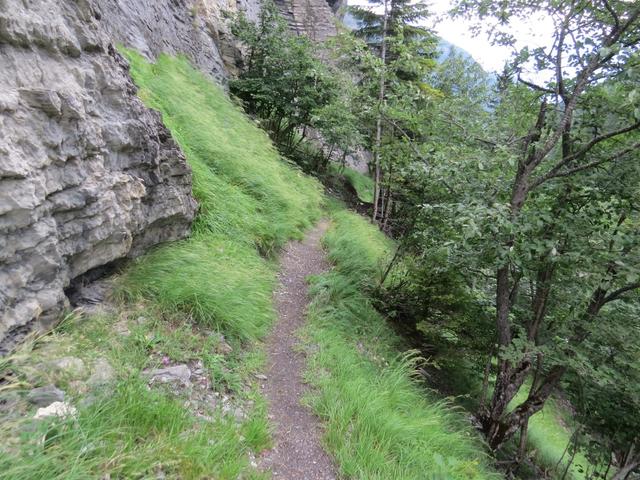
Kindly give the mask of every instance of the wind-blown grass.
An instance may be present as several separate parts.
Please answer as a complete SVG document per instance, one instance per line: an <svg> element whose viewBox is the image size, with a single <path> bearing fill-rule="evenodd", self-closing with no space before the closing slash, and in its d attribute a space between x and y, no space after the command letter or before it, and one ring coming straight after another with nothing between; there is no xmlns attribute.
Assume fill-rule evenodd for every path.
<svg viewBox="0 0 640 480"><path fill-rule="evenodd" d="M355 190L360 201L367 203L373 203L374 197L374 182L372 178L351 168L344 166L340 166L335 163L331 163L330 166L332 172L336 175L343 175L350 184Z"/></svg>
<svg viewBox="0 0 640 480"><path fill-rule="evenodd" d="M319 184L282 160L266 135L232 104L223 91L190 66L185 59L161 56L153 66L135 53L127 51L133 77L140 89L139 94L148 106L158 109L163 114L163 121L183 150L193 170L194 193L200 207L192 238L180 244L161 248L143 258L125 275L122 291L126 296L151 298L168 310L186 312L203 324L221 329L226 333L242 339L253 339L262 336L273 317L270 299L274 280L274 267L263 256L270 256L289 239L301 237L303 230L319 217L321 198Z"/></svg>
<svg viewBox="0 0 640 480"><path fill-rule="evenodd" d="M310 401L317 414L326 422L326 444L337 459L343 474L349 478L390 480L433 479L474 479L499 478L491 472L481 444L475 433L465 424L462 415L449 404L428 393L414 377L416 358L410 354L398 355L399 339L372 306L365 287L377 279L380 261L391 252L392 244L376 228L357 215L338 209L332 213L334 225L324 239L331 260L336 264L333 271L314 279L312 290L313 301L309 316L310 323L305 332L311 354L307 378L316 387Z"/></svg>
<svg viewBox="0 0 640 480"><path fill-rule="evenodd" d="M76 480L102 477L101 473L108 472L112 478L154 478L162 474L175 478L217 478L236 479L248 463L239 439L240 433L232 424L233 420L219 420L215 422L196 421L178 402L157 391L151 390L138 378L131 377L117 384L109 395L102 395L93 403L80 409L76 417L59 420L33 422L29 428L30 441L23 443L21 453L0 455L0 474L2 478L38 480Z"/></svg>
<svg viewBox="0 0 640 480"><path fill-rule="evenodd" d="M143 102L160 111L166 126L185 154L193 172L193 192L200 206L191 238L158 247L126 268L118 282L121 311L68 326L49 336L48 347L31 353L24 361L33 365L17 365L17 358L0 364L0 378L23 370L37 373L15 387L21 397L29 387L54 383L65 390L78 411L75 419L28 422L35 409L23 402L26 415L0 424L0 435L11 440L0 446L0 477L14 480L112 478L176 478L257 479L266 477L251 466L249 457L267 446L270 442L264 401L251 385L261 360L253 340L263 335L274 317L271 298L276 272L275 253L289 238L301 238L303 230L319 217L322 198L320 185L281 158L265 134L228 99L223 91L181 59L162 56L152 65L130 50L126 53ZM192 406L188 406L189 392L150 387L141 371L162 366L166 360L170 364L200 362L216 393L242 405L247 417L240 422L214 404L203 418L197 418ZM72 353L91 366L96 357L105 357L118 373L106 389L92 389L88 401L82 401L84 378L77 389L69 380L48 378L49 370L36 363ZM221 332L232 346L232 352L220 353Z"/></svg>

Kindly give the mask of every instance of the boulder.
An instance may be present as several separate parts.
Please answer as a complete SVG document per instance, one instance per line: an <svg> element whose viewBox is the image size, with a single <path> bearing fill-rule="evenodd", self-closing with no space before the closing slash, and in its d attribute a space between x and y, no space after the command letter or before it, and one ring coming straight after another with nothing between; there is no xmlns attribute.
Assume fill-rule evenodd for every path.
<svg viewBox="0 0 640 480"><path fill-rule="evenodd" d="M191 377L191 372L187 365L181 364L165 368L152 370L146 373L150 378L150 383L181 383L184 385L188 384Z"/></svg>
<svg viewBox="0 0 640 480"><path fill-rule="evenodd" d="M113 380L115 376L115 372L113 368L106 358L102 357L97 359L95 363L93 368L93 372L87 382L90 386L95 387L104 385L109 383Z"/></svg>

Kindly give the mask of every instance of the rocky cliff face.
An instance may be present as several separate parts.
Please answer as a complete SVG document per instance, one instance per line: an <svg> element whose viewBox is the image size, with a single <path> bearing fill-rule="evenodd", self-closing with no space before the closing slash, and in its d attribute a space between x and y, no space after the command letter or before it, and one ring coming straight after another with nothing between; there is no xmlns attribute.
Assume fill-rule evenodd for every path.
<svg viewBox="0 0 640 480"><path fill-rule="evenodd" d="M290 29L300 35L306 35L314 41L323 41L332 36L336 36L337 30L335 24L336 18L332 9L332 5L340 6L337 0L330 4L325 0L277 0L275 1L283 15L287 19Z"/></svg>
<svg viewBox="0 0 640 480"><path fill-rule="evenodd" d="M96 0L93 5L102 26L112 40L135 50L150 58L154 58L161 53L175 54L187 54L193 65L219 81L224 82L228 73L239 59L239 54L222 18L224 10L232 12L241 9L251 18L256 18L259 11L259 0L180 0Z"/></svg>
<svg viewBox="0 0 640 480"><path fill-rule="evenodd" d="M75 279L124 259L137 256L154 244L186 237L197 206L191 194L191 173L184 157L156 113L142 106L129 75L126 61L117 53L115 45L124 44L153 59L160 53L186 54L194 65L213 78L223 82L240 57L237 49L222 20L222 11L242 9L250 19L258 16L260 0L0 0L0 354L31 330L49 327L68 303L65 291ZM325 0L286 0L293 30L321 40L334 31L331 11Z"/></svg>
<svg viewBox="0 0 640 480"><path fill-rule="evenodd" d="M114 50L115 41L132 46L151 56L162 51L186 53L204 71L219 79L224 75L222 58L207 26L192 17L195 11L190 3L173 0L136 1L0 0L0 350L33 328L48 327L68 302L64 291L76 277L123 258L137 256L151 245L187 236L197 206L191 195L191 174L184 157L161 122L159 114L144 107L138 99L124 59Z"/></svg>

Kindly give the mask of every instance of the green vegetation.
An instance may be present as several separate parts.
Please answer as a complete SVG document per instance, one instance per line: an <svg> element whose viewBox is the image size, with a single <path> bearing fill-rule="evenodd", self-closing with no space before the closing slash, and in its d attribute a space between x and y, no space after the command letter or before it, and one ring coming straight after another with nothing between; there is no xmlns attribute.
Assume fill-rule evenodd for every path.
<svg viewBox="0 0 640 480"><path fill-rule="evenodd" d="M309 400L316 412L326 423L326 445L338 460L341 470L348 478L389 480L432 479L470 479L497 478L487 466L489 462L477 437L470 429L461 415L448 404L427 391L415 377L418 358L412 353L400 355L401 341L371 304L367 289L379 277L380 267L392 250L393 244L373 226L357 215L334 205L332 215L334 225L325 238L329 256L335 266L331 272L314 278L312 290L313 302L310 308L309 324L304 333L309 353L308 380L316 387Z"/></svg>
<svg viewBox="0 0 640 480"><path fill-rule="evenodd" d="M229 87L291 162L282 159L266 135L215 86L184 59L161 56L155 65L126 50L142 100L158 111L192 167L194 192L200 207L190 239L157 248L128 267L117 283L118 312L95 316L87 322L72 315L53 336L23 347L29 351L1 361L0 394L52 383L65 387L79 411L72 419L35 422L19 420L33 413L20 396L1 398L14 416L0 431L9 440L0 457L0 475L19 479L176 476L183 478L264 478L252 466L251 457L270 443L265 406L251 378L262 361L259 342L274 318L271 302L278 249L319 219L324 199L318 182L302 173L300 166L335 185L349 183L361 201L372 205L372 224L334 203L328 206L334 224L324 240L334 270L313 279L309 323L303 334L308 355L309 402L326 424L326 444L347 479L494 479L493 459L508 478L562 478L568 459L574 463L566 478L624 480L640 469L640 342L640 210L638 206L640 99L640 6L627 0L607 0L602 7L589 2L457 0L451 15L473 17L503 45L518 45L508 28L512 21L548 16L555 28L546 48L521 48L494 83L474 65L453 55L437 66L434 36L418 23L429 15L425 3L405 0L372 0L370 8L355 7L361 29L339 36L328 49L291 34L273 2L266 1L256 24L238 15L232 28L247 51L247 60ZM149 385L148 369L181 362L205 372L219 400L198 398L195 390ZM45 364L50 355L73 355L98 372L103 357L117 370L108 388L83 391L89 372L63 373ZM440 385L475 415L486 445L452 404L427 388L428 380L449 375ZM337 165L351 152L363 148L371 151L373 179ZM396 333L386 318L394 319L409 338ZM335 56L326 65L318 59L319 51ZM570 419L558 399L572 403ZM406 351L409 340L422 351Z"/></svg>
<svg viewBox="0 0 640 480"><path fill-rule="evenodd" d="M528 442L536 460L536 463L556 476L561 477L572 455L572 451L568 448L572 443L572 436L578 425L563 409L556 400L550 399L541 412L531 418L528 430ZM585 473L590 463L583 452L577 451L566 478L568 479L581 480L587 478ZM522 401L525 399L516 397L515 401Z"/></svg>
<svg viewBox="0 0 640 480"><path fill-rule="evenodd" d="M155 306L123 306L118 314L71 315L51 334L27 343L4 362L1 374L14 382L3 385L2 394L11 401L9 394L31 386L55 384L67 393L67 399L77 410L76 414L66 418L51 417L44 420L30 420L35 407L18 402L0 426L4 439L0 461L0 477L13 480L75 480L102 477L107 474L114 478L147 478L165 474L168 478L201 479L212 475L216 478L232 480L242 475L249 479L263 478L250 466L249 452L261 450L270 444L264 403L255 388L241 388L259 365L259 357L239 350L223 356L219 354L220 336L210 331L194 329L183 316L169 317ZM163 358L176 362L201 362L219 400L223 394L234 396L233 403L246 409L247 418L241 423L192 391L198 386L175 389L158 385L149 390L144 370L158 367ZM103 385L96 385L81 371L58 371L48 365L52 358L72 355L93 371L105 368L98 362L107 360L114 370L113 378Z"/></svg>
<svg viewBox="0 0 640 480"><path fill-rule="evenodd" d="M174 139L180 144L193 170L194 192L200 207L191 239L159 247L130 266L118 282L119 312L86 318L69 317L53 334L25 346L23 351L2 362L3 377L15 379L10 388L3 385L3 392L53 383L65 389L79 412L68 420L26 421L17 418L2 425L3 433L10 439L0 456L0 477L15 479L76 479L97 478L109 474L113 478L151 478L161 474L173 478L263 479L250 463L250 453L262 450L270 443L264 402L250 380L261 364L262 356L254 340L263 335L274 317L271 300L276 268L272 255L291 237L297 237L320 216L320 185L281 159L266 135L230 102L225 93L182 59L161 56L153 66L132 51L126 51L144 103L159 110ZM196 387L175 390L158 386L148 390L144 370L168 364L200 362L219 403L197 397ZM83 390L89 372L70 375L37 366L48 358L72 355L89 366L106 357L117 373L104 389L92 388L88 398ZM246 415L240 422L232 412L240 407ZM223 410L225 396L232 413ZM33 414L25 404L23 415Z"/></svg>
<svg viewBox="0 0 640 480"><path fill-rule="evenodd" d="M140 88L140 95L148 105L161 110L164 121L185 153L194 173L194 193L201 206L192 238L177 245L170 245L144 257L125 277L122 292L131 297L153 298L169 311L185 311L203 325L214 326L236 337L254 339L263 335L272 318L271 295L273 288L273 267L259 255L271 255L291 237L299 237L304 229L319 217L321 196L318 184L282 161L266 135L231 103L222 90L193 69L186 60L161 56L155 65L149 65L138 55L128 51L133 76Z"/></svg>
<svg viewBox="0 0 640 480"><path fill-rule="evenodd" d="M330 169L331 173L337 176L342 175L354 189L360 201L366 203L372 203L374 196L374 183L371 177L348 167L339 165L335 163L330 163Z"/></svg>

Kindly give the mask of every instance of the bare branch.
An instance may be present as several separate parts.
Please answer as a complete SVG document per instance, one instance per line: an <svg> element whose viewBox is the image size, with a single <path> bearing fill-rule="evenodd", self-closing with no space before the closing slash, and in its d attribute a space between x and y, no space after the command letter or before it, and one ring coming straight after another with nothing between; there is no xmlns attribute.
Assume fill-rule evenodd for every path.
<svg viewBox="0 0 640 480"><path fill-rule="evenodd" d="M534 90L549 94L555 94L555 92L554 91L550 89L533 83L524 79L519 75L518 76L518 81Z"/></svg>
<svg viewBox="0 0 640 480"><path fill-rule="evenodd" d="M619 17L615 11L611 6L608 0L602 0L603 5L604 4L605 8L613 18L615 25L616 29L620 27L620 22Z"/></svg>
<svg viewBox="0 0 640 480"><path fill-rule="evenodd" d="M636 150L640 149L640 142L617 152L609 157L578 166L567 170L561 171L559 170L568 163L563 161L546 174L540 177L531 184L530 191L547 181L553 178L566 177L578 172L590 169L598 166L621 158L627 154Z"/></svg>
<svg viewBox="0 0 640 480"><path fill-rule="evenodd" d="M551 135L546 141L536 156L533 166L534 168L542 162L547 155L556 145L562 135L571 123L576 106L580 95L584 90L589 82L593 73L614 57L615 53L612 51L605 56L595 55L591 58L586 67L581 70L576 77L576 82L572 93L565 105L564 114L559 124ZM630 13L622 24L613 27L602 43L602 47L606 48L610 47L617 42L620 38L637 20L640 15L640 8Z"/></svg>
<svg viewBox="0 0 640 480"><path fill-rule="evenodd" d="M604 298L603 303L607 303L618 299L624 294L630 291L632 291L640 288L640 282L634 282L636 283L629 284L616 290L612 292Z"/></svg>
<svg viewBox="0 0 640 480"><path fill-rule="evenodd" d="M420 159L428 166L428 161L421 152L419 152L414 143L412 139L397 123L390 119L385 116L381 116L382 119L393 127L397 129L407 140L407 144Z"/></svg>
<svg viewBox="0 0 640 480"><path fill-rule="evenodd" d="M448 114L446 120L452 124L460 129L465 137L469 137L476 141L484 144L490 147L495 148L497 145L497 143L489 140L474 136L470 137L469 136L466 128L452 117L450 114ZM399 129L402 134L406 137L409 138L404 131L389 119L384 119L392 123L395 127Z"/></svg>

